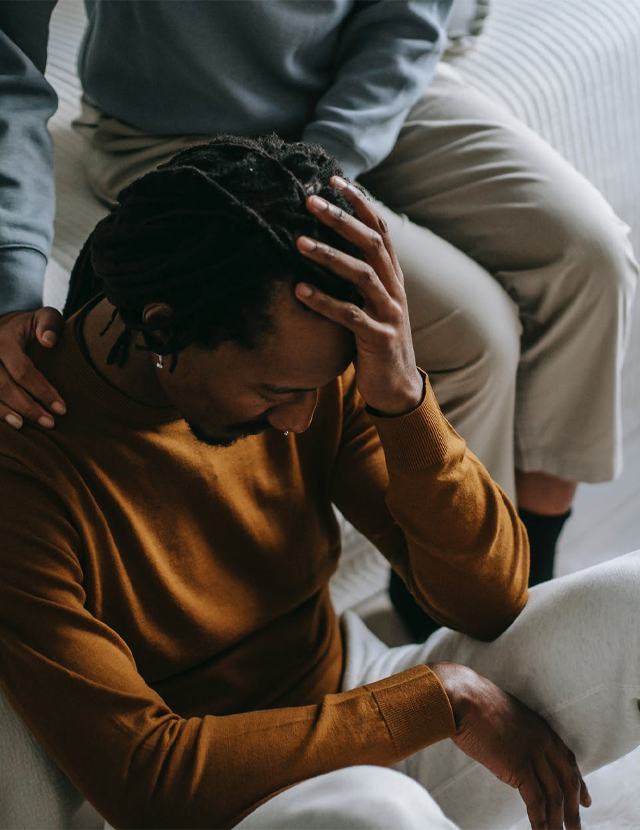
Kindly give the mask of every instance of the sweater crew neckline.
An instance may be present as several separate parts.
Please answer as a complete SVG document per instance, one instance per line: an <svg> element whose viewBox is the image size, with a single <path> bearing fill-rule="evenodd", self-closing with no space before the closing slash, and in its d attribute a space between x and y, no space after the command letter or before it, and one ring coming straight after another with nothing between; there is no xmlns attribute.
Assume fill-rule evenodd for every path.
<svg viewBox="0 0 640 830"><path fill-rule="evenodd" d="M180 412L173 406L152 406L135 400L108 381L99 371L90 359L82 333L82 323L87 313L97 301L95 298L69 318L61 336L56 352L69 375L79 387L86 391L100 406L121 421L125 421L135 426L158 426L182 420Z"/></svg>

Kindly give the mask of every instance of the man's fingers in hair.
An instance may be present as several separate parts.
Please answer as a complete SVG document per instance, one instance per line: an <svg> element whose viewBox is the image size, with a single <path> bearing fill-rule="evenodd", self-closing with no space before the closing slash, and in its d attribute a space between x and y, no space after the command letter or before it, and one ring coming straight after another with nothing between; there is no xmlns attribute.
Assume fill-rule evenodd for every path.
<svg viewBox="0 0 640 830"><path fill-rule="evenodd" d="M314 195L307 198L307 204L309 211L324 224L331 228L362 251L368 263L372 265L381 280L391 295L395 296L398 280L393 263L381 235L358 219L339 207L318 196Z"/></svg>
<svg viewBox="0 0 640 830"><path fill-rule="evenodd" d="M297 239L297 247L304 256L322 265L335 274L353 284L367 304L376 315L382 315L388 307L391 300L387 291L372 266L365 262L309 237L302 236Z"/></svg>
<svg viewBox="0 0 640 830"><path fill-rule="evenodd" d="M383 217L377 212L361 188L339 176L333 176L329 183L341 192L347 198L354 208L359 219L372 229L380 234L398 275L402 280L402 272L395 251L387 224Z"/></svg>
<svg viewBox="0 0 640 830"><path fill-rule="evenodd" d="M0 404L3 408L3 417L12 414L19 419L27 419L48 428L54 427L54 419L38 401L25 391L24 384L28 381L34 386L32 373L39 374L29 359L24 358L31 368L25 367L17 370L0 363ZM18 423L15 418L11 418L7 422L19 429ZM44 378L40 376L41 382L48 387L49 385ZM35 382L36 388L40 385Z"/></svg>
<svg viewBox="0 0 640 830"><path fill-rule="evenodd" d="M308 307L322 316L339 324L353 332L356 337L364 337L374 335L385 327L372 319L365 310L352 303L341 301L331 297L320 290L306 283L298 283L295 287L295 296Z"/></svg>

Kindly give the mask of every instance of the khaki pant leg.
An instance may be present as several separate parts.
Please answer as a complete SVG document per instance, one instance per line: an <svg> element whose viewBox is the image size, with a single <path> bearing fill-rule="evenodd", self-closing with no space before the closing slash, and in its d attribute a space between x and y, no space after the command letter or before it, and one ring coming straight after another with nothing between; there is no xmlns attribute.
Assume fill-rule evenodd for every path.
<svg viewBox="0 0 640 830"><path fill-rule="evenodd" d="M624 225L597 191L538 136L500 106L463 81L454 69L442 67L425 95L411 111L392 153L376 170L362 178L363 184L391 209L428 228L479 263L517 304L523 328L517 383L515 423L515 458L518 468L542 470L572 480L595 482L612 478L621 471L621 369L638 269ZM424 280L431 286L430 261L425 255ZM485 320L486 327L502 325L498 320ZM485 315L488 310L479 304L476 314ZM424 302L428 302L429 288L424 288Z"/></svg>
<svg viewBox="0 0 640 830"><path fill-rule="evenodd" d="M131 182L169 160L180 151L195 144L206 142L211 138L205 135L179 136L159 136L148 134L104 113L86 96L82 96L82 115L73 122L73 126L83 139L83 162L88 182L93 192L101 201L110 206L115 203L118 193Z"/></svg>
<svg viewBox="0 0 640 830"><path fill-rule="evenodd" d="M427 228L418 226L376 201L376 207L387 223L403 271L417 363L427 372L440 406L448 419L511 499L515 499L514 458L514 411L521 328L516 305L487 271L462 252Z"/></svg>

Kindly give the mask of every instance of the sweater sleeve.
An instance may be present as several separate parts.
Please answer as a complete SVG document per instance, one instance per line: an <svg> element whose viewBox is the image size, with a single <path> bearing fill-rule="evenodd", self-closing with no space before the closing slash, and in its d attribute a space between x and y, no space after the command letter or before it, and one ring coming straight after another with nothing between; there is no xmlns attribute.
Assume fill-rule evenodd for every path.
<svg viewBox="0 0 640 830"><path fill-rule="evenodd" d="M337 58L333 83L319 100L312 120L303 131L304 140L318 143L337 159L347 176L353 179L374 167L389 154L409 110L429 83L447 41L445 26L453 0L368 0L357 2L345 26Z"/></svg>
<svg viewBox="0 0 640 830"><path fill-rule="evenodd" d="M116 827L228 827L271 795L304 779L354 764L388 765L455 731L449 700L435 675L424 665L364 687L325 697L319 704L219 716L183 717L171 710L138 672L133 654L118 632L90 613L85 606L80 542L66 507L49 487L11 458L2 458L0 535L3 541L0 553L0 681L10 701L45 750L106 819Z"/></svg>
<svg viewBox="0 0 640 830"><path fill-rule="evenodd" d="M44 273L53 235L53 220L55 204L52 143L47 128L47 122L57 107L57 96L44 77L49 23L55 0L22 0L18 2L0 2L0 314L20 309L35 308L41 306Z"/></svg>
<svg viewBox="0 0 640 830"><path fill-rule="evenodd" d="M528 538L513 504L442 414L426 376L423 404L409 414L391 419L367 414L352 377L345 375L343 442L334 473L333 496L336 504L349 520L375 544L401 576L420 605L442 624L484 640L494 639L510 625L526 604L529 561Z"/></svg>

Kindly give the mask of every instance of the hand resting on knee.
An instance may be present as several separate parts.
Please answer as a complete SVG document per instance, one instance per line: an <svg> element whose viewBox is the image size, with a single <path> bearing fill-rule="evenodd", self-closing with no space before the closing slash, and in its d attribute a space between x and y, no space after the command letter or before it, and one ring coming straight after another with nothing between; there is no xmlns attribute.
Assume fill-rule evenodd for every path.
<svg viewBox="0 0 640 830"><path fill-rule="evenodd" d="M437 662L428 665L441 681L450 699L457 728L453 741L467 755L487 768L502 781L518 790L525 804L532 828L564 828L577 830L581 827L579 808L591 806L591 799L573 753L550 727L544 719L515 698L469 668L455 663Z"/></svg>

